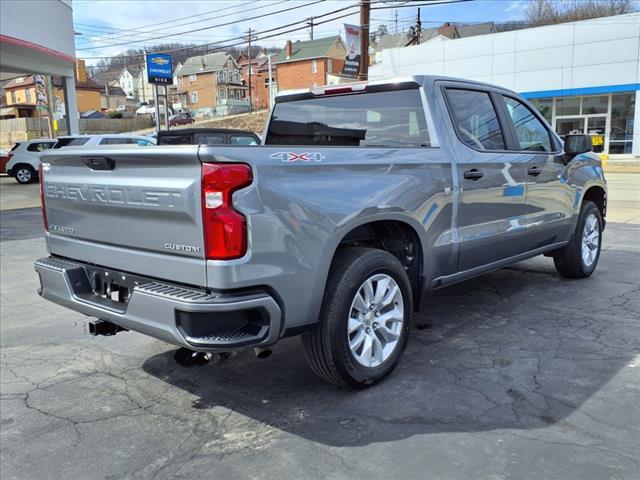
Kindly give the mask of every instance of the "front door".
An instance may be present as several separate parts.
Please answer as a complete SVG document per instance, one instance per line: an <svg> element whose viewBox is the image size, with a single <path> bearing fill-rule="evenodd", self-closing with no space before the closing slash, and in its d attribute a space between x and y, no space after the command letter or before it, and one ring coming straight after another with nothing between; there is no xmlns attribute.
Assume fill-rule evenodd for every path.
<svg viewBox="0 0 640 480"><path fill-rule="evenodd" d="M523 253L523 245L517 240L521 235L522 221L526 214L525 198L528 165L525 158L510 153L502 124L506 120L498 115L495 105L497 93L478 88L478 85L445 84L445 99L460 142L452 142L457 160L456 165L459 181L459 197L457 221L457 234L459 242L459 271L465 271L484 266Z"/></svg>

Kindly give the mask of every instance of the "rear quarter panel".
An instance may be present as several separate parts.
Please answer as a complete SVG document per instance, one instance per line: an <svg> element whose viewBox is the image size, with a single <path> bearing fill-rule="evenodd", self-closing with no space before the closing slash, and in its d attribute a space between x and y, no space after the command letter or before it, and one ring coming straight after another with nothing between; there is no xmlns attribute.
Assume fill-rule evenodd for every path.
<svg viewBox="0 0 640 480"><path fill-rule="evenodd" d="M253 165L254 180L251 186L234 194L234 206L247 216L249 235L249 251L244 258L229 262L208 261L207 274L209 288L221 289L261 285L271 287L279 297L285 310L286 326L290 328L315 322L319 311L332 258L340 242L349 231L362 224L379 220L399 220L412 226L420 239L425 256L424 272L446 274L455 264L450 232L452 227L451 166L442 150L438 148L361 148L262 146L258 147L200 147L200 157L203 162L243 162ZM314 153L309 161L289 161L289 154Z"/></svg>

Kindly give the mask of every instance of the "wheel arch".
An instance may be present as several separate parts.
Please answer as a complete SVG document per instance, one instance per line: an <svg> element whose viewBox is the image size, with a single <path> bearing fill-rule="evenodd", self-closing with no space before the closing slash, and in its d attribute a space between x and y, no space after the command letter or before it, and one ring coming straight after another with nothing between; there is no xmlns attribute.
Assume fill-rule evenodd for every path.
<svg viewBox="0 0 640 480"><path fill-rule="evenodd" d="M426 244L424 237L420 235L420 228L410 216L399 215L388 217L376 217L364 218L351 224L335 235L330 256L327 263L328 267L324 279L322 291L326 288L329 268L338 252L344 248L358 246L381 249L394 255L404 266L412 286L414 311L419 311L424 285L424 276Z"/></svg>
<svg viewBox="0 0 640 480"><path fill-rule="evenodd" d="M581 205L586 201L591 201L596 204L604 221L606 214L606 203L607 199L606 190L602 186L598 185L592 185L586 188L582 196L582 200Z"/></svg>

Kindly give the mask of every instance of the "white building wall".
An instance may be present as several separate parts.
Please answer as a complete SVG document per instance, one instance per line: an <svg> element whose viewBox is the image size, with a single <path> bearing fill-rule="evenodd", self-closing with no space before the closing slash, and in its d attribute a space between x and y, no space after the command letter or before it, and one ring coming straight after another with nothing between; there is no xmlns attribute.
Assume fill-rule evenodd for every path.
<svg viewBox="0 0 640 480"><path fill-rule="evenodd" d="M383 50L382 62L370 68L370 79L376 79L418 74L444 75L465 78L492 83L524 93L608 86L632 85L628 90L636 90L640 81L640 13L577 22L457 39L437 37L421 45Z"/></svg>

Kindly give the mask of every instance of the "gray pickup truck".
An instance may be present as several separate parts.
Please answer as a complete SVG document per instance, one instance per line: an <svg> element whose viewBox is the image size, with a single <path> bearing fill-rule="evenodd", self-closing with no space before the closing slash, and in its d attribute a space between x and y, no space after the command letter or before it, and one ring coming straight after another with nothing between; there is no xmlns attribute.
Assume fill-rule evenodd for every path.
<svg viewBox="0 0 640 480"><path fill-rule="evenodd" d="M308 363L319 376L333 383L359 388L378 382L396 366L407 343L412 316L420 309L424 291L441 287L541 254L552 257L558 272L568 278L586 278L597 268L606 209L606 186L599 157L592 153L588 136L568 136L563 143L536 110L516 93L490 85L444 77L418 76L388 81L324 87L278 95L261 146L169 146L134 149L125 146L49 152L42 156L42 196L46 241L50 256L36 261L42 297L99 320L89 323L94 334L110 334L131 329L197 352L217 352L252 347L261 353L284 337L301 334Z"/></svg>

